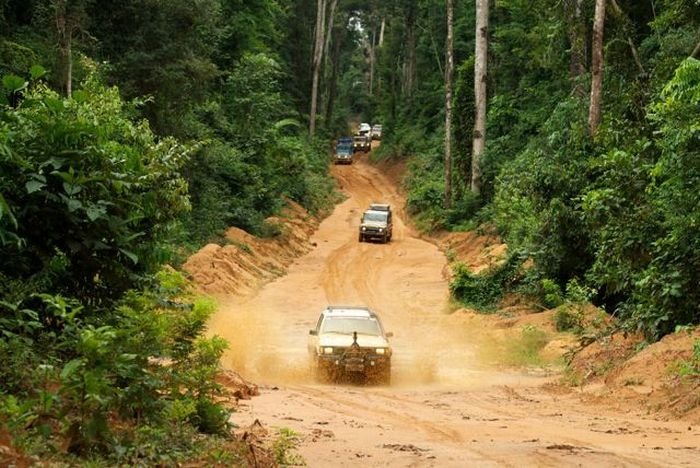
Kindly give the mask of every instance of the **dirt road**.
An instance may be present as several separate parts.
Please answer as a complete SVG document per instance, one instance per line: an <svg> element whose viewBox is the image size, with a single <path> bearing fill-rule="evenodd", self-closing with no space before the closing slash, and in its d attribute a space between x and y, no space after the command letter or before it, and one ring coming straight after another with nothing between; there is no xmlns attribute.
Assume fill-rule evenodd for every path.
<svg viewBox="0 0 700 468"><path fill-rule="evenodd" d="M434 245L418 238L396 213L393 241L387 245L357 242L357 228L361 211L372 201L387 201L396 207L404 205L390 180L362 158L350 166L335 166L332 171L347 197L320 226L312 240L316 248L292 264L286 275L267 285L252 297L222 297L222 307L210 324L211 331L229 340L232 348L225 356L224 365L239 371L247 378L261 385L261 396L244 402L232 419L243 428L258 419L271 430L288 427L300 435L298 453L310 467L377 466L404 467L525 466L696 466L700 464L700 428L677 422L654 421L637 411L616 411L607 407L587 405L577 394L546 389L547 378L493 371L478 362L475 336L488 332L459 314L449 315L448 285L444 277L445 257ZM346 385L322 385L314 382L307 368L306 341L321 309L328 304L369 305L381 315L388 330L395 333L392 387L366 387Z"/></svg>

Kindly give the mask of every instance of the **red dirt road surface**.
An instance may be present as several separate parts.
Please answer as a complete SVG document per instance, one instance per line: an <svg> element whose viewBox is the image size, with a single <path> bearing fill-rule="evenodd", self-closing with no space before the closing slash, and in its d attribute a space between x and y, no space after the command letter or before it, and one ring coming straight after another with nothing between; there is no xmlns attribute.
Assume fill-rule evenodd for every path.
<svg viewBox="0 0 700 468"><path fill-rule="evenodd" d="M299 435L296 452L309 467L381 466L396 467L539 466L700 466L700 427L682 421L656 421L641 408L616 409L587 403L575 392L559 391L547 382L557 378L494 370L478 361L478 345L489 332L486 323L465 314L450 314L445 255L434 245L422 239L404 223L403 200L390 179L362 157L351 165L333 167L333 173L347 198L323 221L310 240L314 248L289 265L286 274L261 287L219 297L222 306L210 323L210 332L226 338L232 344L222 363L260 385L261 396L242 402L232 421L243 428L259 419L274 438L277 429L290 429ZM395 333L392 383L390 387L316 383L309 371L306 345L309 328L313 328L322 308L328 304L367 305L381 315L386 329ZM390 202L396 209L393 241L387 245L358 242L357 229L361 212L371 202Z"/></svg>

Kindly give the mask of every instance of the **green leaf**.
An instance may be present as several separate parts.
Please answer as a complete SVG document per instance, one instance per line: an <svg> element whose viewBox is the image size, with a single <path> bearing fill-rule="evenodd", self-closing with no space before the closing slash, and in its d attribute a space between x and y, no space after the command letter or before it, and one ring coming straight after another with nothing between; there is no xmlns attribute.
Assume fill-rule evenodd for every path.
<svg viewBox="0 0 700 468"><path fill-rule="evenodd" d="M137 264L139 259L138 260L138 256L134 253L120 248L119 251L127 257L135 264Z"/></svg>
<svg viewBox="0 0 700 468"><path fill-rule="evenodd" d="M62 100L56 98L50 97L46 97L45 99L44 97L44 102L49 109L53 111L58 112L62 111L64 109L64 105Z"/></svg>
<svg viewBox="0 0 700 468"><path fill-rule="evenodd" d="M71 96L73 100L79 103L83 103L88 101L88 97L87 93L81 90L77 90L73 92Z"/></svg>
<svg viewBox="0 0 700 468"><path fill-rule="evenodd" d="M276 122L273 126L274 129L279 130L280 130L287 127L300 128L301 124L298 120L290 118L286 118Z"/></svg>
<svg viewBox="0 0 700 468"><path fill-rule="evenodd" d="M41 78L47 74L47 70L43 67L40 65L33 65L30 69L30 74L32 79L35 80Z"/></svg>
<svg viewBox="0 0 700 468"><path fill-rule="evenodd" d="M16 92L20 91L28 86L28 82L27 82L22 78L18 76L10 74L11 75L5 75L2 80L3 86L8 92Z"/></svg>
<svg viewBox="0 0 700 468"><path fill-rule="evenodd" d="M106 208L96 205L90 205L87 209L86 211L87 215L90 220L90 221L94 221L99 218L103 216L106 212Z"/></svg>
<svg viewBox="0 0 700 468"><path fill-rule="evenodd" d="M83 206L81 201L76 199L67 199L67 203L68 209L71 212L75 211L79 209Z"/></svg>
<svg viewBox="0 0 700 468"><path fill-rule="evenodd" d="M46 186L46 184L40 181L36 180L29 180L25 185L28 194L31 194L40 190L44 187Z"/></svg>
<svg viewBox="0 0 700 468"><path fill-rule="evenodd" d="M81 367L82 363L82 359L73 359L66 364L63 368L60 374L61 380L66 380L70 377Z"/></svg>
<svg viewBox="0 0 700 468"><path fill-rule="evenodd" d="M64 191L69 195L75 195L81 192L82 190L82 186L68 183L64 181L63 185Z"/></svg>
<svg viewBox="0 0 700 468"><path fill-rule="evenodd" d="M14 228L17 228L18 226L16 219L13 214L11 210L4 197L0 193L0 221L3 217L7 217Z"/></svg>

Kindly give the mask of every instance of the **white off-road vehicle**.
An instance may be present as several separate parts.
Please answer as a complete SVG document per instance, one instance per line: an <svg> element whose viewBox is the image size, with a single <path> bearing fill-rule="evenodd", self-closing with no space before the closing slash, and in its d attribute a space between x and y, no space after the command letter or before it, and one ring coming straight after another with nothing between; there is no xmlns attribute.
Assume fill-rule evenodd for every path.
<svg viewBox="0 0 700 468"><path fill-rule="evenodd" d="M367 307L345 306L328 306L321 313L315 328L310 330L309 335L308 349L312 366L318 379L325 382L334 382L344 378L370 383L389 384L391 379L391 363L392 349L388 340L393 334L385 332L378 316Z"/></svg>
<svg viewBox="0 0 700 468"><path fill-rule="evenodd" d="M384 243L390 242L393 234L393 224L392 213L390 205L386 203L372 203L367 210L363 213L360 224L358 238L359 242L363 242L371 240L378 240Z"/></svg>

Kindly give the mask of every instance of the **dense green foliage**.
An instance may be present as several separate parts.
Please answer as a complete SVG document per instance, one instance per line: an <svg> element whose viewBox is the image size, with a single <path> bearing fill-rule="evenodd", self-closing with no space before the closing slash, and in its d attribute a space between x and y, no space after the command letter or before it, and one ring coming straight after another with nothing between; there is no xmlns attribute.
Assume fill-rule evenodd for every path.
<svg viewBox="0 0 700 468"><path fill-rule="evenodd" d="M280 208L283 198L291 198L315 212L327 206L332 187L327 176L327 147L308 139L303 133L309 71L294 68L309 61L309 50L284 41L298 33L296 28L308 19L308 11L289 9L276 0L240 1L236 0L176 1L166 5L150 0L120 0L107 6L91 0L6 0L2 3L6 28L0 29L0 74L23 75L35 62L48 65L47 83L60 88L66 80L64 69L56 63L60 60L57 20L63 17L71 32L69 36L73 53L73 81L79 85L91 71L79 58L81 53L99 61L98 73L105 82L116 85L122 97L128 100L139 99L141 105L131 111L146 119L156 135L176 137L179 141L194 142L194 151L182 173L190 189L192 214L181 218L183 241L194 246L219 237L226 227L233 225L258 233L265 232L264 219ZM67 6L63 16L59 16L61 3Z"/></svg>
<svg viewBox="0 0 700 468"><path fill-rule="evenodd" d="M489 36L488 113L482 189L478 197L469 188L474 117L474 4L455 1L455 48L453 199L450 209L444 209L444 138L445 2L440 0L340 0L327 25L320 77L316 140L306 136L312 78L315 0L175 0L167 2L152 0L0 0L0 349L6 363L0 371L0 430L9 430L28 451L45 455L95 457L112 464L174 464L207 450L196 433L227 433L227 413L215 398L220 390L213 379L225 343L200 337L211 306L191 296L178 274L158 272L176 253L220 237L230 225L270 237L278 232L264 221L291 199L316 212L327 206L334 188L328 176L328 139L345 133L355 120L384 124L383 145L372 157L407 160L407 209L424 229L471 229L483 223L496 227L512 252L504 264L478 276L459 268L450 289L461 302L491 310L509 289L520 289L549 308L590 299L652 339L700 321L700 67L699 54L700 12L696 0L608 1L602 123L593 137L587 126L593 0L501 0L492 3ZM557 325L568 330L582 326L576 310L561 311ZM542 341L536 333L523 338L533 350ZM580 17L571 7L580 2Z"/></svg>
<svg viewBox="0 0 700 468"><path fill-rule="evenodd" d="M18 299L28 292L40 290L62 293L95 304L104 299L114 299L139 283L139 276L157 267L165 260L164 243L174 220L188 208L185 183L179 174L189 150L171 139L157 141L145 122L133 122L124 117L124 106L115 88L107 89L90 80L71 100L64 100L41 84L25 93L18 107L1 115L0 138L4 149L0 167L3 176L0 187L6 209L13 217L13 223L3 223L0 234L4 241L0 249L5 260L0 267L0 274L4 279L0 291L3 298Z"/></svg>
<svg viewBox="0 0 700 468"><path fill-rule="evenodd" d="M160 463L191 455L197 451L195 431L225 433L229 413L215 400L221 389L213 380L225 342L200 337L214 305L187 297L184 280L176 273L153 274L163 262L174 223L188 207L185 184L179 173L190 151L171 138L157 140L144 121L131 121L116 89L89 80L71 99L63 99L42 84L29 84L15 108L7 106L0 113L0 153L2 208L0 219L0 278L0 349L6 360L0 371L0 414L19 445L49 458L63 449L76 456L102 457L115 463ZM154 441L155 437L179 444L181 452Z"/></svg>
<svg viewBox="0 0 700 468"><path fill-rule="evenodd" d="M175 465L186 460L243 464L235 444L230 441L229 414L221 402L221 389L214 379L226 342L202 335L214 305L192 296L180 274L162 271L163 264L237 226L259 235L278 234L265 220L292 199L314 212L324 209L333 198L334 187L328 175L327 145L306 136L303 122L309 72L295 68L308 62L309 50L287 39L301 33L306 42L309 31L297 29L309 15L303 6L297 11L276 0L218 0L161 2L150 0L121 0L107 3L90 0L0 0L0 312L0 350L6 362L0 371L0 432L9 431L18 447L49 459L77 464L77 457L94 459L108 465Z"/></svg>
<svg viewBox="0 0 700 468"><path fill-rule="evenodd" d="M388 18L387 36L377 63L383 87L374 97L377 107L365 111L378 116L389 128L379 157L409 158L408 207L424 228L466 229L485 222L496 226L511 250L533 260L532 267L507 285L492 271L482 278L460 270L451 289L464 302L489 308L507 286L538 296L545 306L554 286L561 291L574 279L595 290L593 300L624 320L626 325L654 339L674 330L675 325L699 324L698 205L698 60L688 57L698 45L700 14L696 1L682 0L608 2L605 36L603 122L594 139L589 136L587 127L590 44L594 2L583 0L579 18L573 15L574 2L505 0L492 4L490 27L487 133L481 196L477 199L468 191L474 109L473 74L474 5L456 5L455 153L452 209L444 210L443 109L444 1L403 2L396 0L371 7ZM583 44L580 73L575 72L576 45Z"/></svg>

